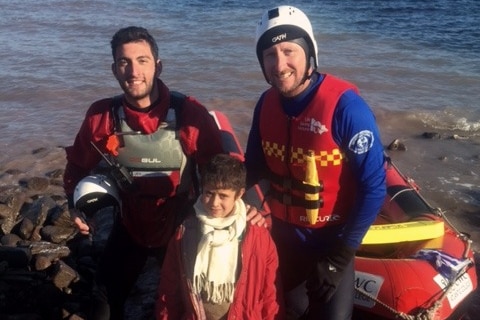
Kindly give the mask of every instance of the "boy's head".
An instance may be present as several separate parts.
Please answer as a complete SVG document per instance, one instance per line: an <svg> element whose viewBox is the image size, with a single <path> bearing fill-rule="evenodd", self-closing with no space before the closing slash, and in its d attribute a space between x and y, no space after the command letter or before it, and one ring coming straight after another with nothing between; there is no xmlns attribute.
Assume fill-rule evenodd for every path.
<svg viewBox="0 0 480 320"><path fill-rule="evenodd" d="M201 176L202 191L201 200L208 215L215 217L227 217L233 210L235 205L235 201L239 199L245 192L246 177L246 170L242 161L229 155L224 154L220 154L213 157L207 165L203 169Z"/></svg>

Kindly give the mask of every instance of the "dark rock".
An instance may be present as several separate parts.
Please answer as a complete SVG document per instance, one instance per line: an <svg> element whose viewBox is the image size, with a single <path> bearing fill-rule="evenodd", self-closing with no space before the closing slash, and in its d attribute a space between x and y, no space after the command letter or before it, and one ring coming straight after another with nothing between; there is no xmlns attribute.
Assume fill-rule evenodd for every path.
<svg viewBox="0 0 480 320"><path fill-rule="evenodd" d="M36 154L43 153L47 151L47 149L43 147L42 147L40 148L39 148L32 150L32 154Z"/></svg>
<svg viewBox="0 0 480 320"><path fill-rule="evenodd" d="M0 219L2 219L10 217L12 215L12 211L11 208L4 204L1 204L0 202Z"/></svg>
<svg viewBox="0 0 480 320"><path fill-rule="evenodd" d="M1 204L0 202L0 220L1 218L0 230L2 234L6 234L10 233L17 222L17 218L19 214L21 208L25 202L26 196L23 192L16 192L16 193L4 195L3 199Z"/></svg>
<svg viewBox="0 0 480 320"><path fill-rule="evenodd" d="M0 204L0 234L5 235L5 234L9 234L14 227L16 222L16 220L18 213L16 212L6 205Z"/></svg>
<svg viewBox="0 0 480 320"><path fill-rule="evenodd" d="M63 180L61 179L51 179L50 181L50 185L55 186L63 187Z"/></svg>
<svg viewBox="0 0 480 320"><path fill-rule="evenodd" d="M51 214L49 223L56 226L63 227L74 227L70 213L68 209L68 206L65 202L64 204Z"/></svg>
<svg viewBox="0 0 480 320"><path fill-rule="evenodd" d="M1 186L0 189L0 203L6 204L10 201L9 199L16 194L22 192L22 188L17 185L13 186L14 185L7 185L5 186Z"/></svg>
<svg viewBox="0 0 480 320"><path fill-rule="evenodd" d="M8 179L13 179L5 175L18 175L18 185L0 185L0 319L11 320L34 320L87 319L92 303L92 288L99 255L110 230L101 231L96 237L96 241L92 241L93 237L76 236L78 232L72 221L63 189L63 169L52 170L43 176L28 177L28 173L20 170L9 169L0 174ZM44 148L40 148L32 152L41 157L49 152ZM110 215L104 219L107 226L111 226Z"/></svg>
<svg viewBox="0 0 480 320"><path fill-rule="evenodd" d="M45 222L50 212L55 210L57 206L56 202L52 198L48 196L43 196L33 201L32 205L28 209L28 210L24 215L24 217L29 218L35 226L42 226Z"/></svg>
<svg viewBox="0 0 480 320"><path fill-rule="evenodd" d="M59 245L53 244L49 242L43 241L39 242L33 242L27 245L33 255L40 254L57 254L58 258L67 257L70 253L70 249L66 246Z"/></svg>
<svg viewBox="0 0 480 320"><path fill-rule="evenodd" d="M60 206L65 203L67 202L66 196L65 195L53 194L52 193L51 197L53 200L57 202Z"/></svg>
<svg viewBox="0 0 480 320"><path fill-rule="evenodd" d="M3 246L13 246L11 247L17 246L20 241L22 240L19 236L15 234L10 233L1 237L0 242Z"/></svg>
<svg viewBox="0 0 480 320"><path fill-rule="evenodd" d="M30 240L35 242L40 241L42 240L42 236L41 236L40 232L42 228L42 226L40 225L36 225L38 226L35 226L31 235L29 239Z"/></svg>
<svg viewBox="0 0 480 320"><path fill-rule="evenodd" d="M432 139L441 139L441 137L440 133L436 132L425 132L421 135L425 138Z"/></svg>
<svg viewBox="0 0 480 320"><path fill-rule="evenodd" d="M50 242L59 244L60 243L64 243L72 238L77 234L77 230L73 226L71 227L64 227L51 225L47 225L42 228L40 232L41 237L45 240Z"/></svg>
<svg viewBox="0 0 480 320"><path fill-rule="evenodd" d="M21 192L14 192L16 193L10 196L9 196L5 203L5 204L11 208L15 211L20 211L20 210L27 198L25 193Z"/></svg>
<svg viewBox="0 0 480 320"><path fill-rule="evenodd" d="M88 319L92 306L92 289L94 285L95 273L99 258L107 241L113 222L113 208L105 208L94 214L89 220L95 227L95 233L87 237L79 234L71 219L66 197L62 189L64 169L59 169L31 178L26 171L10 169L5 172L0 172L0 176L10 180L17 178L17 185L0 185L0 231L0 259L0 319L11 320L33 320ZM153 305L158 279L157 268L150 267L153 271L146 276L144 281L148 281L148 291L139 299L131 301L141 309L132 309L127 319L139 319L139 315L144 313L143 305ZM33 151L39 158L49 154L45 147Z"/></svg>
<svg viewBox="0 0 480 320"><path fill-rule="evenodd" d="M32 257L31 252L26 248L13 247L5 246L0 246L0 261L6 261L8 268L26 268L29 264Z"/></svg>
<svg viewBox="0 0 480 320"><path fill-rule="evenodd" d="M19 228L18 233L21 238L25 240L30 239L32 235L35 228L35 225L30 218L26 217L21 221Z"/></svg>
<svg viewBox="0 0 480 320"><path fill-rule="evenodd" d="M35 262L34 266L35 270L40 271L45 270L51 266L54 259L51 255L45 254L39 254L35 256Z"/></svg>
<svg viewBox="0 0 480 320"><path fill-rule="evenodd" d="M62 178L64 174L64 169L57 169L46 173L46 176L50 178L55 179Z"/></svg>
<svg viewBox="0 0 480 320"><path fill-rule="evenodd" d="M18 175L23 173L23 171L16 169L9 169L4 172L11 175Z"/></svg>
<svg viewBox="0 0 480 320"><path fill-rule="evenodd" d="M33 256L34 254L34 269L38 271L46 270L48 268L55 262L59 261L60 259L68 257L70 254L70 249L65 246L59 246L53 245L47 242L37 242L31 244L30 249Z"/></svg>
<svg viewBox="0 0 480 320"><path fill-rule="evenodd" d="M400 139L395 139L388 145L387 149L393 151L406 151L407 149L404 143L399 140Z"/></svg>
<svg viewBox="0 0 480 320"><path fill-rule="evenodd" d="M30 190L34 191L43 192L47 189L50 184L49 179L48 179L44 177L33 177L26 180L26 187Z"/></svg>
<svg viewBox="0 0 480 320"><path fill-rule="evenodd" d="M79 277L78 273L64 262L61 260L55 264L55 269L53 277L52 275L52 280L54 284L57 288L62 289L69 287L70 284L75 281L78 281Z"/></svg>

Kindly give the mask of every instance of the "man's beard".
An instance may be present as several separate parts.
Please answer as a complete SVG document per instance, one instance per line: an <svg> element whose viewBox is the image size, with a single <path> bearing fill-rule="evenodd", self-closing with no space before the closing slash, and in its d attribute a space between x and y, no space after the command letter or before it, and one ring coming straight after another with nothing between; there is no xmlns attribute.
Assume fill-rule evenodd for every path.
<svg viewBox="0 0 480 320"><path fill-rule="evenodd" d="M141 100L147 97L151 94L153 87L153 82L152 80L151 84L145 86L145 90L139 92L136 90L132 90L129 86L122 82L120 85L123 91L124 91L124 95L132 100Z"/></svg>
<svg viewBox="0 0 480 320"><path fill-rule="evenodd" d="M306 87L301 90L298 92L295 91L297 90L305 84L305 83L310 77L307 73L306 71L305 73L300 81L293 83L295 84L291 87L286 89L284 89L277 87L277 89L280 93L282 95L286 97L293 97L301 93Z"/></svg>

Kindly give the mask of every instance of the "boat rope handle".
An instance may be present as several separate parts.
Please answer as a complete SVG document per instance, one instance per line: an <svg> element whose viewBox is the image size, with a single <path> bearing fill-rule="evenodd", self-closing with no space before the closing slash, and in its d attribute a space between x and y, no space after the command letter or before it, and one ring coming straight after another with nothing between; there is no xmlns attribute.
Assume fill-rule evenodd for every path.
<svg viewBox="0 0 480 320"><path fill-rule="evenodd" d="M412 178L402 173L399 169L393 162L386 152L383 152L387 160L388 165L393 167L399 174L403 179L412 189L406 189L395 194L392 198L392 200L402 192L409 190L415 191L417 195L424 203L429 209L433 211L433 213L444 219L444 220L454 231L466 244L466 249L463 255L463 258L467 258L467 254L470 249L471 243L469 236L464 233L460 231L451 223L446 215L446 212L440 208L432 206L427 200L419 191L419 187Z"/></svg>
<svg viewBox="0 0 480 320"><path fill-rule="evenodd" d="M410 315L403 312L399 312L393 308L372 296L368 293L359 288L355 288L356 291L368 298L374 301L395 315L395 318L406 320L429 320L433 319L432 315L441 305L440 301L435 302L433 306L427 309L421 311L415 315Z"/></svg>
<svg viewBox="0 0 480 320"><path fill-rule="evenodd" d="M462 238L466 243L465 250L463 254L463 257L464 259L468 257L468 253L469 253L471 248L472 240L468 238L465 234L461 234Z"/></svg>
<svg viewBox="0 0 480 320"><path fill-rule="evenodd" d="M393 201L396 197L405 192L411 191L415 191L415 189L414 188L411 188L407 189L403 189L394 194L391 198L390 201Z"/></svg>
<svg viewBox="0 0 480 320"><path fill-rule="evenodd" d="M386 309L391 312L397 317L406 320L415 320L414 316L413 316L403 313L397 311L393 308L378 299L370 294L357 287L355 287L355 291L372 300L382 306Z"/></svg>
<svg viewBox="0 0 480 320"><path fill-rule="evenodd" d="M415 315L411 315L399 312L385 303L368 293L357 287L355 287L355 291L372 300L385 308L394 314L398 318L406 320L431 320L437 311L441 306L443 301L449 292L454 286L455 282L466 273L467 273L467 269L473 266L473 261L470 263L465 265L457 275L446 287L440 297L431 307L422 310Z"/></svg>

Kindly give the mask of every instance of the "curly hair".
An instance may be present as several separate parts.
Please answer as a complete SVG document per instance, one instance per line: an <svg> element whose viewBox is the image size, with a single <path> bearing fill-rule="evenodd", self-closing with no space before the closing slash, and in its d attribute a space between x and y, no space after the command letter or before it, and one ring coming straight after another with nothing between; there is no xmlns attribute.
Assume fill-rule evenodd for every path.
<svg viewBox="0 0 480 320"><path fill-rule="evenodd" d="M231 189L238 191L245 187L246 183L246 170L242 161L235 157L225 154L219 154L212 157L212 158L203 169L201 173L201 182L202 186L213 186L224 189Z"/></svg>

